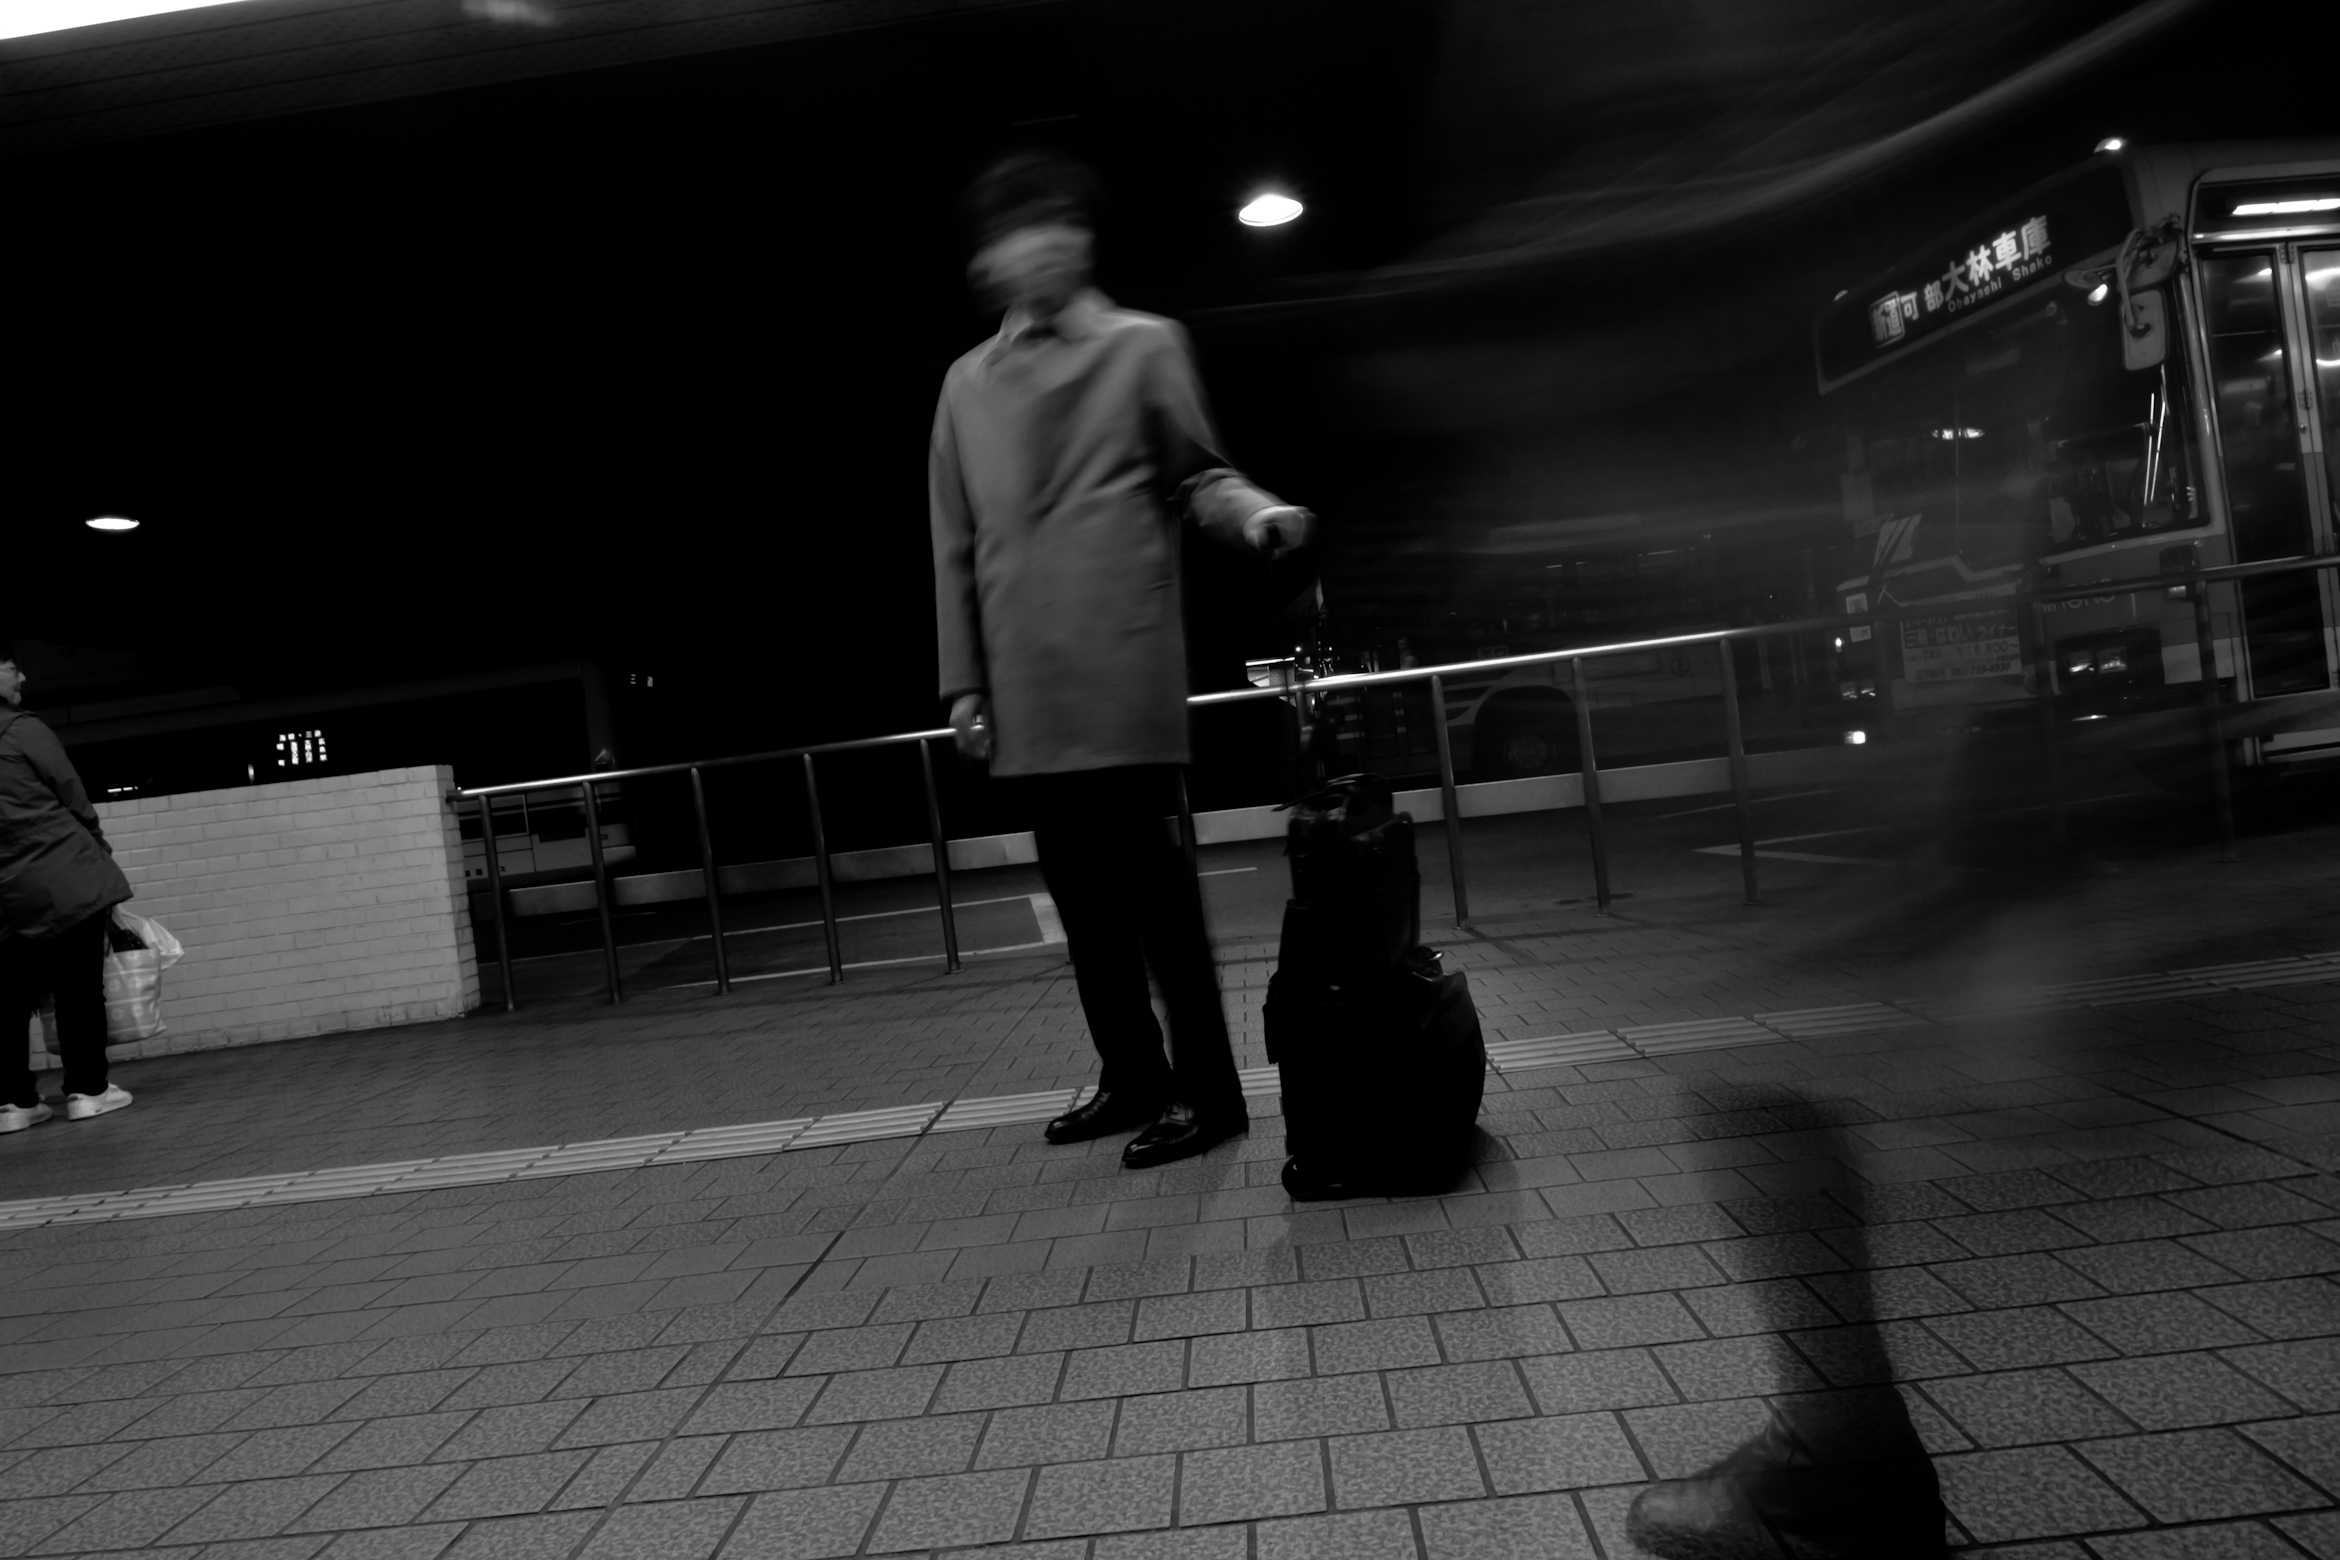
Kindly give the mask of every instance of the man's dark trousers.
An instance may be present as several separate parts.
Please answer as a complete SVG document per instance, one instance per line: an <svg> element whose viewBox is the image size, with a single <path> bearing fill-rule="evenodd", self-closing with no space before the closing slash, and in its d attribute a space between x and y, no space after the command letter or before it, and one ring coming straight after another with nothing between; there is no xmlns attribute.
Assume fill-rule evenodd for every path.
<svg viewBox="0 0 2340 1560"><path fill-rule="evenodd" d="M1162 765L1143 765L1035 776L1019 781L1032 816L1043 875L1064 928L1087 1023L1103 1063L1099 1088L1128 1100L1149 1103L1179 1101L1214 1120L1242 1119L1244 1107L1195 880L1164 822L1177 814L1176 769ZM1149 999L1147 967L1161 988L1170 1023L1170 1057Z"/></svg>
<svg viewBox="0 0 2340 1560"><path fill-rule="evenodd" d="M13 937L0 941L0 1035L13 1049L13 1064L0 1081L13 1094L9 1103L29 1107L41 1103L35 1076L24 1063L28 1016L44 996L53 997L66 1093L102 1094L108 1085L104 975L110 909L42 939Z"/></svg>

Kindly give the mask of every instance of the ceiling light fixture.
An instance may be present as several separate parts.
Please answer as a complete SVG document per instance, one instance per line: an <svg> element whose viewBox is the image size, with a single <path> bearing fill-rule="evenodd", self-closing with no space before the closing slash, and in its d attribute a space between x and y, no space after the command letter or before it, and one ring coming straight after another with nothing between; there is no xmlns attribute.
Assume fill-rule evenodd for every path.
<svg viewBox="0 0 2340 1560"><path fill-rule="evenodd" d="M0 39L18 38L172 12L217 6L234 0L14 0L0 7Z"/></svg>
<svg viewBox="0 0 2340 1560"><path fill-rule="evenodd" d="M2124 149L2126 143L2124 138L2116 136L2105 138L2096 143L2094 150L2098 153L2116 153Z"/></svg>
<svg viewBox="0 0 2340 1560"><path fill-rule="evenodd" d="M103 532L127 532L139 528L140 522L136 519L120 516L100 516L88 519L85 523L88 528Z"/></svg>
<svg viewBox="0 0 2340 1560"><path fill-rule="evenodd" d="M2317 197L2313 198L2240 203L2234 207L2233 216L2240 217L2290 215L2332 211L2340 208L2340 197Z"/></svg>
<svg viewBox="0 0 2340 1560"><path fill-rule="evenodd" d="M1296 219L1304 210L1302 203L1287 195L1269 192L1256 195L1238 211L1238 218L1243 224L1256 227L1265 227L1283 225Z"/></svg>

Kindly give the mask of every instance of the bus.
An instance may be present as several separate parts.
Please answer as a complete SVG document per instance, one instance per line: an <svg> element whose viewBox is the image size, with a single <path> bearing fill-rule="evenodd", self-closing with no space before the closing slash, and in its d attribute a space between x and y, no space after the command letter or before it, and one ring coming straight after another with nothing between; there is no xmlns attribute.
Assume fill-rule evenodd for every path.
<svg viewBox="0 0 2340 1560"><path fill-rule="evenodd" d="M1296 675L1451 664L1830 614L1827 567L1840 561L1835 508L1830 505L1726 510L1686 509L1498 524L1459 547L1405 549L1378 567L1345 569L1313 644L1289 659L1251 663L1257 686L1286 686ZM1722 737L1720 647L1695 644L1622 652L1583 663L1597 761L1611 768L1710 756ZM1567 663L1452 672L1444 685L1449 749L1460 777L1482 782L1575 772L1582 765L1574 672ZM1833 657L1821 638L1787 636L1736 647L1745 732L1754 749L1837 744L1863 713L1836 706ZM1325 764L1370 769L1400 780L1436 775L1438 746L1431 692L1423 683L1322 695L1311 707Z"/></svg>
<svg viewBox="0 0 2340 1560"><path fill-rule="evenodd" d="M1832 603L1847 614L1886 613L1885 644L1857 628L1836 665L1840 701L1889 707L1898 730L1968 722L2050 698L2057 721L2110 722L2130 763L2165 784L2199 743L2178 717L2200 705L2204 675L2224 685L2239 765L2310 766L2340 758L2339 617L2331 571L2293 573L2211 586L2212 666L2203 667L2190 591L2117 592L2045 604L2035 620L2018 592L2078 590L2208 567L2332 553L2340 456L2340 138L2300 142L2133 146L2107 140L2088 161L1958 222L1878 275L1837 294L1812 327L1818 385L1843 453L1839 521L1864 554Z"/></svg>

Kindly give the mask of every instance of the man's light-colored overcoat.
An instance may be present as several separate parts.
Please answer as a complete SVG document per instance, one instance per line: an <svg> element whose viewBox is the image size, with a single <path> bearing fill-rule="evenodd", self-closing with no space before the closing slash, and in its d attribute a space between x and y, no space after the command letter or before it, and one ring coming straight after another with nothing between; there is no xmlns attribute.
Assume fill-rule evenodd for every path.
<svg viewBox="0 0 2340 1560"><path fill-rule="evenodd" d="M1181 527L1189 520L1220 540L1240 546L1244 521L1277 500L1248 482L1221 456L1182 329L1164 318L1119 309L1091 290L1042 327L1011 315L995 338L960 358L945 375L930 448L930 495L942 696L987 692L995 729L994 775L1014 776L1188 761L1187 676L1179 574Z"/></svg>

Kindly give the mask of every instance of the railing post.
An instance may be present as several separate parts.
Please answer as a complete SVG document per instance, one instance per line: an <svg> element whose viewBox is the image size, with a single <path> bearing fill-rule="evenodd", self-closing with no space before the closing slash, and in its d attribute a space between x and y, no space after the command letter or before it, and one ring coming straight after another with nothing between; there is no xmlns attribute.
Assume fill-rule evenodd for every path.
<svg viewBox="0 0 2340 1560"><path fill-rule="evenodd" d="M496 838L492 795L480 796L482 837L485 845L488 884L498 943L498 960L504 1009L508 1012L516 1009L509 917L501 880L500 853Z"/></svg>
<svg viewBox="0 0 2340 1560"><path fill-rule="evenodd" d="M689 772L695 814L704 888L709 913L718 995L729 993L730 982L720 903L721 896L718 873L712 850L709 821L701 769L693 765Z"/></svg>
<svg viewBox="0 0 2340 1560"><path fill-rule="evenodd" d="M916 744L922 769L933 854L933 863L946 959L946 969L954 973L962 966L956 928L948 849L939 806L939 796L930 742L921 740Z"/></svg>
<svg viewBox="0 0 2340 1560"><path fill-rule="evenodd" d="M1722 685L1729 772L1738 825L1745 902L1750 905L1758 904L1758 877L1751 805L1751 788L1744 737L1733 640L1718 640L1722 669Z"/></svg>
<svg viewBox="0 0 2340 1560"><path fill-rule="evenodd" d="M803 769L807 795L831 984L841 983L843 971L839 927L835 911L831 862L818 792L813 754L803 754Z"/></svg>
<svg viewBox="0 0 2340 1560"><path fill-rule="evenodd" d="M1285 790L1292 795L1303 794L1313 788L1313 776L1308 773L1307 728L1308 713L1305 692L1298 672L1295 668L1277 673L1284 691L1277 701L1288 710L1288 717L1281 722L1288 771Z"/></svg>
<svg viewBox="0 0 2340 1560"><path fill-rule="evenodd" d="M1431 678L1432 710L1440 777L1442 807L1453 895L1455 919L1458 927L1465 925L1469 918L1463 849L1460 826L1459 805L1442 675L1433 674Z"/></svg>
<svg viewBox="0 0 2340 1560"><path fill-rule="evenodd" d="M1595 879L1597 912L1603 915L1610 913L1611 895L1605 829L1600 803L1598 766L1594 743L1590 697L1583 659L1580 655L1571 659L1580 747L1580 773Z"/></svg>
<svg viewBox="0 0 2340 1560"><path fill-rule="evenodd" d="M1199 895L1199 862L1198 845L1185 768L1181 766L1176 771L1178 814L1181 843L1189 875L1194 881Z"/></svg>
<svg viewBox="0 0 2340 1560"><path fill-rule="evenodd" d="M596 891L596 905L601 929L609 1000L614 1004L624 1000L615 941L612 907L612 889L600 827L596 784L588 779L580 788L584 809Z"/></svg>
<svg viewBox="0 0 2340 1560"><path fill-rule="evenodd" d="M1887 652L1888 636L1897 640L1899 635L1899 616L1884 609L1884 593L1881 587L1878 592L1878 605L1872 621L1872 650L1873 682L1877 711L1889 724L1894 712Z"/></svg>
<svg viewBox="0 0 2340 1560"><path fill-rule="evenodd" d="M2045 604L2035 600L2030 605L2037 659L2039 720L2048 800L2051 845L2059 859L2069 852L2069 836L2064 791L2061 781L2056 712L2056 659L2049 633Z"/></svg>
<svg viewBox="0 0 2340 1560"><path fill-rule="evenodd" d="M2215 815L2222 863L2237 860L2229 764L2223 734L2209 586L2198 578L2191 587L2202 690L2204 724L2213 786Z"/></svg>

